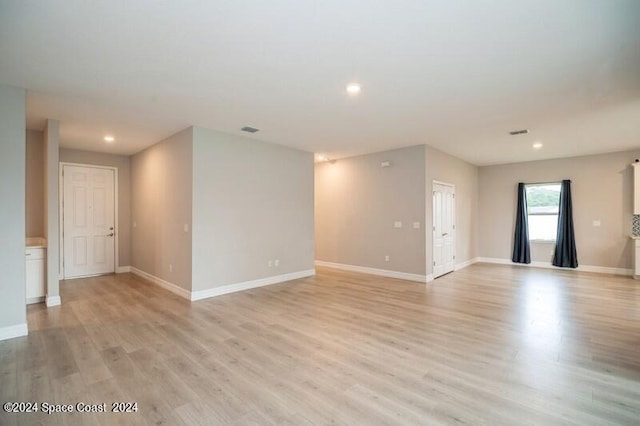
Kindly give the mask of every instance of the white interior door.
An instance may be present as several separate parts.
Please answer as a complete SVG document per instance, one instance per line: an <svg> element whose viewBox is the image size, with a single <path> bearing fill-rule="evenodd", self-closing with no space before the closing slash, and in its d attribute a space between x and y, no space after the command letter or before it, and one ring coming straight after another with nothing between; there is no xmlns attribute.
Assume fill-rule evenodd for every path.
<svg viewBox="0 0 640 426"><path fill-rule="evenodd" d="M433 182L433 274L434 278L453 271L455 267L455 187L451 185Z"/></svg>
<svg viewBox="0 0 640 426"><path fill-rule="evenodd" d="M114 241L115 229L114 170L110 169L79 166L63 165L63 235L64 271L64 278L73 278L111 273L115 273L115 245Z"/></svg>

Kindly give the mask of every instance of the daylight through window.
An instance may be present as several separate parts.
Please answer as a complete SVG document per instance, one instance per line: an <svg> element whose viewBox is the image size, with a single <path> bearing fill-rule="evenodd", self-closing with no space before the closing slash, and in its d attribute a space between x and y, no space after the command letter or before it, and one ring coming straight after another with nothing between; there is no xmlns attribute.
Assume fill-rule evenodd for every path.
<svg viewBox="0 0 640 426"><path fill-rule="evenodd" d="M544 184L531 184L525 185L527 198L527 205L529 236L530 241L555 241L556 239L559 208L559 203L561 187L561 183L548 183Z"/></svg>

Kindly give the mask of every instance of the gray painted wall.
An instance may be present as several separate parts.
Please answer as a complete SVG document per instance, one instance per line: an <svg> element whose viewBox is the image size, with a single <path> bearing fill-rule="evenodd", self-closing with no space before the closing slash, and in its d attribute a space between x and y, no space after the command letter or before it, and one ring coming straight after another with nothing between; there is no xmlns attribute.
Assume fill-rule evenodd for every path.
<svg viewBox="0 0 640 426"><path fill-rule="evenodd" d="M201 290L294 272L313 269L314 212L313 203L314 186L313 155L306 152L202 128L194 128L193 158L194 162L193 202L193 291ZM280 259L280 266L268 268L268 260Z"/></svg>
<svg viewBox="0 0 640 426"><path fill-rule="evenodd" d="M479 190L478 167L431 147L427 146L425 150L426 160L426 180L428 188L426 199L426 213L428 226L426 230L427 271L429 275L433 270L432 254L433 236L432 230L433 214L433 200L431 194L433 181L439 181L455 185L456 203L455 201L456 215L455 221L456 229L456 265L476 257L478 252L478 212Z"/></svg>
<svg viewBox="0 0 640 426"><path fill-rule="evenodd" d="M25 286L25 159L25 90L7 86L0 84L0 198L2 202L0 206L0 232L2 244L2 254L0 258L0 270L2 274L0 281L0 328L26 324Z"/></svg>
<svg viewBox="0 0 640 426"><path fill-rule="evenodd" d="M59 121L49 119L46 122L43 134L44 158L44 182L45 210L44 223L45 237L47 241L47 262L46 266L47 272L47 304L50 304L51 298L59 297L59 274L60 270L59 257Z"/></svg>
<svg viewBox="0 0 640 426"><path fill-rule="evenodd" d="M316 260L425 275L425 145L400 149L338 160L334 163L319 163L315 166L316 244ZM394 228L394 221L402 221L403 228ZM382 161L390 161L390 167L381 167ZM414 229L412 222L420 222L420 229ZM390 261L385 261L386 254L390 257Z"/></svg>
<svg viewBox="0 0 640 426"><path fill-rule="evenodd" d="M632 245L630 240L633 203L633 174L631 164L635 158L640 157L640 150L626 152L483 167L479 170L480 182L480 257L511 259L518 182L545 182L572 179L572 193L578 262L583 265L623 268L631 268ZM553 244L545 243L532 243L532 261L550 261ZM601 220L601 227L595 227L591 224L595 220Z"/></svg>
<svg viewBox="0 0 640 426"><path fill-rule="evenodd" d="M26 237L44 237L44 156L43 133L42 131L27 130L26 135Z"/></svg>
<svg viewBox="0 0 640 426"><path fill-rule="evenodd" d="M131 266L191 291L192 261L191 251L192 247L191 232L192 228L193 154L192 129L188 128L138 153L131 157ZM188 227L188 232L183 231L185 223Z"/></svg>
<svg viewBox="0 0 640 426"><path fill-rule="evenodd" d="M130 157L103 153L69 149L60 149L59 157L61 162L65 162L114 167L118 168L118 223L119 225L117 230L118 234L119 258L118 266L126 266L131 265L131 207L130 209L131 200Z"/></svg>

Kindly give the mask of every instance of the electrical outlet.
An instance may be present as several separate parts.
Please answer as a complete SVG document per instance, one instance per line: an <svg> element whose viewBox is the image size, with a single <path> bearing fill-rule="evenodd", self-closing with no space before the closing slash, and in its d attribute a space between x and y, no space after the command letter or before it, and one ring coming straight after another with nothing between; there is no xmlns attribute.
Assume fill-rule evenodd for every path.
<svg viewBox="0 0 640 426"><path fill-rule="evenodd" d="M601 221L599 220L593 220L592 224L594 228L595 227L600 227L601 225Z"/></svg>
<svg viewBox="0 0 640 426"><path fill-rule="evenodd" d="M413 224L413 228L415 229L419 229L420 227L420 222L414 222Z"/></svg>
<svg viewBox="0 0 640 426"><path fill-rule="evenodd" d="M275 267L278 267L279 265L279 259L275 259L274 264Z"/></svg>
<svg viewBox="0 0 640 426"><path fill-rule="evenodd" d="M169 264L169 272L173 272L173 265L171 264Z"/></svg>
<svg viewBox="0 0 640 426"><path fill-rule="evenodd" d="M400 221L395 221L394 224L394 228L402 228L402 222Z"/></svg>
<svg viewBox="0 0 640 426"><path fill-rule="evenodd" d="M390 256L388 255L385 256L385 261L388 262L390 261Z"/></svg>
<svg viewBox="0 0 640 426"><path fill-rule="evenodd" d="M133 228L137 228L137 222L134 221L133 224Z"/></svg>
<svg viewBox="0 0 640 426"><path fill-rule="evenodd" d="M187 233L189 232L189 224L184 224L184 232Z"/></svg>

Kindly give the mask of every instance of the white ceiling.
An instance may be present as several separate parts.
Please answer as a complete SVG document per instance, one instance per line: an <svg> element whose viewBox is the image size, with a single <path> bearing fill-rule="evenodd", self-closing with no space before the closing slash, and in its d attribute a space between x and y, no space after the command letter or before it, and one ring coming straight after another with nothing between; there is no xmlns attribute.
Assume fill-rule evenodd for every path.
<svg viewBox="0 0 640 426"><path fill-rule="evenodd" d="M132 154L191 124L237 133L245 124L262 129L251 137L328 155L333 158L425 143L480 165L623 150L640 147L640 0L475 1L291 0L182 0L64 0L0 0L0 82L28 88L28 128L41 128L45 118L60 119L63 146L124 154ZM351 81L359 81L364 89L358 98L348 98L343 88ZM512 138L507 131L530 128L531 134ZM107 132L118 139L110 146L101 141ZM545 146L536 152L530 146L540 140Z"/></svg>

